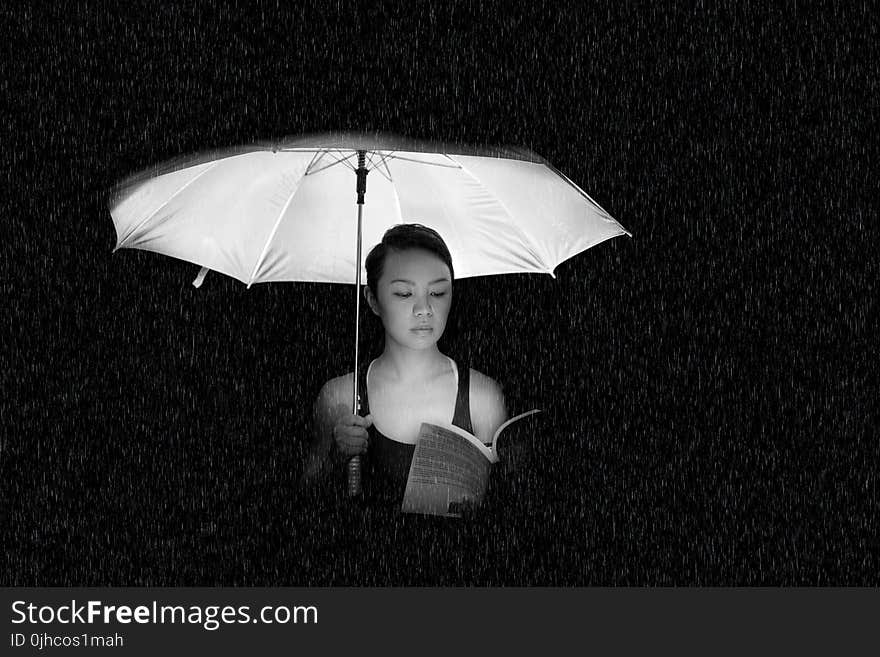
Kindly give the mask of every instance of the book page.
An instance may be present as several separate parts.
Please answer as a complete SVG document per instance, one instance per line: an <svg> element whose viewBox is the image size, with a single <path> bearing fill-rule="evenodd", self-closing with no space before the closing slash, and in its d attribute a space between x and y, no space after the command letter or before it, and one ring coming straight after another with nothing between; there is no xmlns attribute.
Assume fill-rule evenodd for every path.
<svg viewBox="0 0 880 657"><path fill-rule="evenodd" d="M466 503L479 504L485 494L494 455L473 436L456 427L423 423L418 441L415 448L401 508L403 512L459 517L460 512L457 506Z"/></svg>
<svg viewBox="0 0 880 657"><path fill-rule="evenodd" d="M534 409L515 416L509 419L500 426L494 433L492 444L490 449L493 453L495 463L498 460L497 451L498 440L504 430L513 423L519 420L542 411L539 409Z"/></svg>

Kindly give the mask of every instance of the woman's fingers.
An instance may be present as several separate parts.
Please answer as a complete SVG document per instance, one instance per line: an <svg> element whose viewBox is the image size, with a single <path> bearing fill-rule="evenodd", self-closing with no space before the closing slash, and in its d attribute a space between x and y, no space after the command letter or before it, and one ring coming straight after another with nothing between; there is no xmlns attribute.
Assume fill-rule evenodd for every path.
<svg viewBox="0 0 880 657"><path fill-rule="evenodd" d="M369 443L369 436L367 429L372 423L371 415L364 418L354 415L348 415L340 420L334 428L333 434L336 445L340 452L347 456L352 456L362 454L366 451Z"/></svg>
<svg viewBox="0 0 880 657"><path fill-rule="evenodd" d="M356 415L349 415L346 419L351 425L365 428L369 428L372 424L372 414L370 414L365 417L363 417Z"/></svg>

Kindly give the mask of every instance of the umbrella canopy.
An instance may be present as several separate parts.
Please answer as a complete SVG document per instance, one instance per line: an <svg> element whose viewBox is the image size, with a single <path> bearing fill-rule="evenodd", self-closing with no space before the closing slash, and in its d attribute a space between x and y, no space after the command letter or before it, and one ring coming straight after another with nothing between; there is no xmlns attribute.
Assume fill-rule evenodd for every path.
<svg viewBox="0 0 880 657"><path fill-rule="evenodd" d="M365 245L377 244L387 228L400 223L420 223L435 229L445 240L453 257L457 278L508 273L552 273L561 262L605 240L628 232L574 183L537 155L520 149L479 149L459 145L416 141L389 135L328 134L306 137L281 144L249 147L171 165L170 170L124 183L111 210L117 234L116 248L144 249L189 261L247 283L294 281L348 283L365 280L364 262L359 277L355 267L358 232L352 171L358 167L358 153L363 151L370 176L363 212L362 240Z"/></svg>

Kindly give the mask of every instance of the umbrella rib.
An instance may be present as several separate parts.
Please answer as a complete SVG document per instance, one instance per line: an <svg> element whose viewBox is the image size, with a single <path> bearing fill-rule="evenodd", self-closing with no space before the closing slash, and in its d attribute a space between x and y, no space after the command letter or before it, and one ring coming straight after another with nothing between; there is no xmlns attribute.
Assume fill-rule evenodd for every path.
<svg viewBox="0 0 880 657"><path fill-rule="evenodd" d="M312 166L317 164L323 157L326 151L316 151L311 160L306 168L304 175L308 175Z"/></svg>
<svg viewBox="0 0 880 657"><path fill-rule="evenodd" d="M508 223L512 229L519 234L523 245L533 258L542 265L547 273L553 275L552 268L547 265L542 257L540 257L535 249L535 244L528 234L523 231L513 220ZM467 168L459 163L459 168L476 183L488 191L487 186ZM510 219L513 215L504 203L500 200L496 194L492 194L493 198L501 207Z"/></svg>
<svg viewBox="0 0 880 657"><path fill-rule="evenodd" d="M378 163L374 161L374 156L382 157L379 151L367 151L367 159L365 165L367 167L368 171L372 171L378 169ZM380 170L379 172L384 176L385 174Z"/></svg>
<svg viewBox="0 0 880 657"><path fill-rule="evenodd" d="M457 168L455 169L463 168L459 165L453 165L441 164L437 162L433 162L411 158L400 156L401 155L390 154L388 159L396 159L413 162L430 166L435 166L445 168Z"/></svg>
<svg viewBox="0 0 880 657"><path fill-rule="evenodd" d="M340 149L336 149L337 152L341 159L339 161L349 167L353 171L355 171L355 167L350 164L348 160L356 156L358 151L355 151L348 155L342 158L344 152Z"/></svg>
<svg viewBox="0 0 880 657"><path fill-rule="evenodd" d="M389 166L387 162L387 158L383 158L379 164L384 166L387 175L387 179L394 185L394 181L391 175ZM396 190L395 193L396 195Z"/></svg>
<svg viewBox="0 0 880 657"><path fill-rule="evenodd" d="M373 168L369 170L376 170L391 183L394 182L388 169L387 162L388 156L380 154L380 158L378 162L373 163L372 159L372 155L379 153L375 151L370 152L371 155L370 164L374 164ZM381 168L379 168L384 166L385 170L384 173Z"/></svg>
<svg viewBox="0 0 880 657"><path fill-rule="evenodd" d="M558 175L586 199L592 203L597 208L607 216L601 218L610 223L616 223L630 238L633 235L626 229L591 197L562 172L549 163L546 163L549 169Z"/></svg>
<svg viewBox="0 0 880 657"><path fill-rule="evenodd" d="M385 150L372 150L368 151L368 155L369 159L368 164L374 164L373 157L375 156L379 158L378 162L375 162L376 167L377 166L390 156L397 152L392 150L391 151Z"/></svg>
<svg viewBox="0 0 880 657"><path fill-rule="evenodd" d="M294 188L288 198L275 221L272 229L248 280L247 288L249 290L259 269L262 265L266 257L268 250L284 216L293 200L300 187L299 182Z"/></svg>
<svg viewBox="0 0 880 657"><path fill-rule="evenodd" d="M320 153L322 154L327 152L327 147L310 147L308 148L282 148L278 149L278 152L293 153Z"/></svg>
<svg viewBox="0 0 880 657"><path fill-rule="evenodd" d="M382 152L380 162L379 160L378 165L384 165L388 159L395 155L396 151L385 151L387 152Z"/></svg>
<svg viewBox="0 0 880 657"><path fill-rule="evenodd" d="M127 233L125 237L121 240L115 250L124 247L129 240L164 208L177 196L187 188L218 165L222 160L214 163L203 171L184 184L170 196L149 215Z"/></svg>
<svg viewBox="0 0 880 657"><path fill-rule="evenodd" d="M391 183L391 189L393 193L395 202L395 206L397 210L398 223L404 223L401 205L399 196L397 191L396 186L393 182L389 166L386 160L383 160L382 163L385 167L388 173L388 178Z"/></svg>
<svg viewBox="0 0 880 657"><path fill-rule="evenodd" d="M310 171L307 170L304 175L312 175L319 172L327 169L337 165L341 163L348 165L353 171L355 169L346 161L352 158L356 154L352 154L344 158L338 159L331 163L317 169ZM330 157L335 157L335 155L329 151L323 151L323 153L332 156Z"/></svg>

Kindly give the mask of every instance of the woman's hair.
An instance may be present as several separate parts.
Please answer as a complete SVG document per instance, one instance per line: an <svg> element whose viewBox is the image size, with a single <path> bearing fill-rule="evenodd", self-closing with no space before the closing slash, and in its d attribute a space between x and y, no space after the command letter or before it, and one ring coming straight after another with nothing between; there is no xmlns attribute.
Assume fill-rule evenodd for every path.
<svg viewBox="0 0 880 657"><path fill-rule="evenodd" d="M367 275L367 285L375 296L378 282L383 272L385 259L389 251L399 252L410 249L422 249L435 255L448 266L450 274L450 282L454 281L454 273L451 256L448 248L441 236L434 230L420 224L399 224L387 230L383 236L382 241L371 250L366 259L365 264Z"/></svg>

